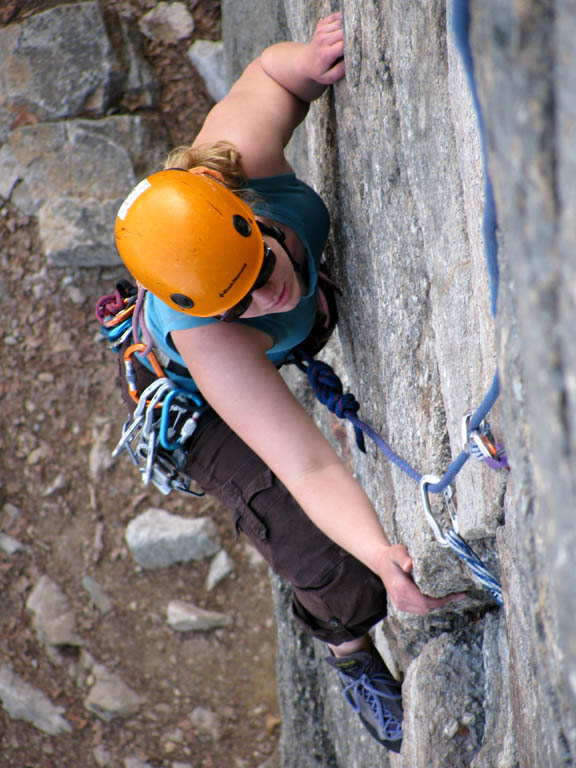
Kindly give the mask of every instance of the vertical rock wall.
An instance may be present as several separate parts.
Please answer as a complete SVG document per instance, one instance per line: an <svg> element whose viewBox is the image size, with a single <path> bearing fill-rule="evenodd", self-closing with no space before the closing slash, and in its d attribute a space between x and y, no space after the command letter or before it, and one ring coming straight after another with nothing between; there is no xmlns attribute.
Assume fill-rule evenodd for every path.
<svg viewBox="0 0 576 768"><path fill-rule="evenodd" d="M489 417L494 433L506 444L513 469L507 474L470 459L454 482L461 533L503 581L505 606L500 610L457 557L436 542L427 523L417 485L371 445L366 456L352 452L355 471L375 503L391 539L406 544L415 560L415 575L423 590L436 595L463 589L470 593L467 601L423 619L392 613L374 635L390 666L404 676L405 737L401 756L390 757L366 736L341 701L336 681L321 663L323 648L296 632L286 617L287 586L278 584L280 698L283 703L283 766L358 768L391 765L406 768L571 766L575 762L576 596L570 577L574 553L576 362L572 336L576 318L575 53L576 11L568 1L471 0L471 37L499 223L500 296L496 318L492 316L482 233L483 190L482 157L472 100L451 31L451 7L440 1L383 0L379 3L342 0L348 77L312 108L305 129L294 140L292 156L299 173L325 195L334 220L329 259L344 290L339 334L326 354L363 405L361 415L419 472L440 474L461 450L461 418L480 403L499 367L503 393ZM229 66L234 75L263 44L283 37L287 26L293 39L308 39L318 18L332 9L325 3L275 0L265 8L225 0L224 35L234 41ZM310 403L324 429L336 436L334 421ZM308 397L300 377L291 380ZM251 42L240 44L249 28Z"/></svg>
<svg viewBox="0 0 576 768"><path fill-rule="evenodd" d="M506 524L499 541L507 599L507 627L513 670L511 701L523 765L572 766L576 758L575 679L576 653L574 623L576 596L571 576L575 550L575 426L576 410L574 332L576 319L575 94L576 60L573 41L576 28L576 12L572 3L476 3L472 20L472 38L478 57L478 77L487 119L489 159L505 247L501 300L498 320L504 388L503 408L506 435L514 465L505 504Z"/></svg>

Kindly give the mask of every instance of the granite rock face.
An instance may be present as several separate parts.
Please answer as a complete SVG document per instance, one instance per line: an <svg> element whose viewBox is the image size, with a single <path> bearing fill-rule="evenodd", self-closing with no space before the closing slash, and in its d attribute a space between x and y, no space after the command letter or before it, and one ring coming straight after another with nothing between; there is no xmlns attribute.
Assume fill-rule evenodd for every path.
<svg viewBox="0 0 576 768"><path fill-rule="evenodd" d="M481 462L468 461L454 482L461 533L503 583L505 608L498 609L454 554L438 545L426 523L417 485L371 445L365 457L351 449L354 469L373 500L392 539L406 544L415 560L415 576L424 591L438 595L461 589L470 591L467 601L420 620L392 612L374 635L390 667L405 677L406 735L401 755L389 756L368 740L340 703L337 685L322 669L323 649L280 625L280 697L283 704L283 759L286 766L466 766L477 768L575 765L576 738L574 590L570 573L574 556L576 372L573 334L576 318L576 197L574 8L565 2L470 2L471 38L477 86L485 123L488 167L493 182L498 220L500 288L496 317L492 317L482 229L484 183L481 144L471 94L453 38L451 3L392 0L377 4L343 1L348 77L311 109L305 128L293 141L292 159L299 172L326 197L333 220L330 263L344 291L339 334L326 354L362 404L361 414L418 472L441 474L461 449L461 418L480 404L498 368L503 391L489 418L494 433L507 447L512 472L494 472ZM325 9L321 4L277 0L280 39L286 19L292 38L306 40ZM243 13L229 0L223 4L232 31ZM328 434L335 434L334 419L310 405ZM246 62L234 36L235 74ZM315 750L328 738L331 748L320 763ZM300 375L289 377L307 398ZM262 34L263 45L275 37L269 27ZM278 600L284 611L287 599L281 587ZM306 660L310 677L299 674Z"/></svg>
<svg viewBox="0 0 576 768"><path fill-rule="evenodd" d="M0 30L0 140L4 142L8 130L22 124L60 120L83 114L99 117L116 106L119 100L128 93L137 100L132 105L152 106L156 98L157 88L145 59L139 53L137 39L124 18L100 8L98 3L90 1L79 3L63 3Z"/></svg>
<svg viewBox="0 0 576 768"><path fill-rule="evenodd" d="M478 79L487 117L489 159L505 246L501 300L498 320L504 388L503 409L505 432L514 466L505 502L506 524L499 541L507 593L507 623L514 677L512 702L523 765L572 765L576 759L575 686L576 653L574 624L576 597L571 578L575 547L574 511L576 500L576 410L574 329L576 320L576 153L574 148L576 55L571 41L576 27L574 8L562 3L526 3L519 6L489 2L473 6L472 37L478 56Z"/></svg>

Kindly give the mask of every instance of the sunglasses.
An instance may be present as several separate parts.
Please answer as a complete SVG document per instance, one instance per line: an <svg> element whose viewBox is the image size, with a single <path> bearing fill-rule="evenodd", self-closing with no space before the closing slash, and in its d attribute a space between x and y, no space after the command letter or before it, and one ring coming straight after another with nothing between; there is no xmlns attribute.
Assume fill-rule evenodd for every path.
<svg viewBox="0 0 576 768"><path fill-rule="evenodd" d="M264 257L260 271L250 291L235 305L221 315L217 316L220 321L225 322L232 322L240 318L248 309L252 301L252 293L261 288L268 282L274 270L276 263L276 255L268 245L264 244Z"/></svg>

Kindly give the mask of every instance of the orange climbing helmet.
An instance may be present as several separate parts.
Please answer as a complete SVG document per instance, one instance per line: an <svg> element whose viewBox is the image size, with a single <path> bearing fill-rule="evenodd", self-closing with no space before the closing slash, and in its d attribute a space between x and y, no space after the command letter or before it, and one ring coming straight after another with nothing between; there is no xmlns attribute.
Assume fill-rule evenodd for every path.
<svg viewBox="0 0 576 768"><path fill-rule="evenodd" d="M143 287L175 309L191 315L203 317L224 313L240 301L251 289L259 274L264 259L264 246L261 233L249 206L220 182L222 178L218 172L204 167L198 167L191 170L170 169L154 173L139 183L130 193L118 211L115 227L115 240L120 255L131 274Z"/></svg>

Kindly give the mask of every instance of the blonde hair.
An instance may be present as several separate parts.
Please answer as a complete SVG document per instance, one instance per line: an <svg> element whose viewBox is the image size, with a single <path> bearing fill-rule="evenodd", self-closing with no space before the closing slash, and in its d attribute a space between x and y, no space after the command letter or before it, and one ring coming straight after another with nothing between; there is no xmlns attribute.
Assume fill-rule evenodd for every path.
<svg viewBox="0 0 576 768"><path fill-rule="evenodd" d="M246 180L241 164L241 155L232 143L220 141L212 144L204 144L196 146L181 146L170 152L164 164L165 169L177 168L188 170L201 166L217 171L221 174L227 187L232 191L237 193L244 187Z"/></svg>

